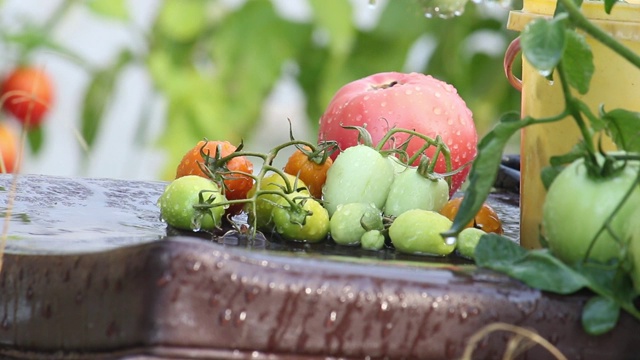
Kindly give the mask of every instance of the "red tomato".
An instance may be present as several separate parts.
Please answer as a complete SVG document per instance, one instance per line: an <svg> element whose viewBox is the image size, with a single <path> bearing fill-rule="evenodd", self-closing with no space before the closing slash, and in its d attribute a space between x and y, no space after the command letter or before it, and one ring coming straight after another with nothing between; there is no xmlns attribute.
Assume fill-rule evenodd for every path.
<svg viewBox="0 0 640 360"><path fill-rule="evenodd" d="M16 159L18 152L18 145L17 136L10 130L8 126L0 122L0 161L3 161L0 164L0 173L10 173L14 171L16 163ZM2 165L2 164L4 164L4 169Z"/></svg>
<svg viewBox="0 0 640 360"><path fill-rule="evenodd" d="M3 82L0 91L0 97L10 92L16 92L6 98L2 108L15 116L24 126L31 127L36 127L41 124L53 100L53 88L52 83L48 75L43 71L35 68L27 67L22 67L14 70Z"/></svg>
<svg viewBox="0 0 640 360"><path fill-rule="evenodd" d="M471 112L452 86L430 76L418 73L409 74L389 72L376 74L350 83L344 86L337 92L320 119L319 140L336 140L342 150L357 144L358 132L351 129L345 129L341 126L364 126L370 133L374 142L378 142L392 126L416 131L432 138L440 135L450 150L453 171L475 158L477 150L477 134ZM470 168L467 167L452 177L450 194L454 193L466 179ZM410 141L407 151L410 157L424 144L423 140L415 138ZM445 159L439 156L435 168L435 172L446 172ZM401 144L408 136L404 134L397 134L394 144ZM435 148L431 146L425 153L431 157ZM388 143L387 149L393 145ZM418 160L413 165L418 165Z"/></svg>
<svg viewBox="0 0 640 360"><path fill-rule="evenodd" d="M217 148L220 145L220 157L224 157L236 151L236 147L227 141L201 141L186 153L177 168L176 175L176 179L188 175L196 175L209 178L205 173L203 173L200 166L205 162L201 152L208 153L210 158L216 158ZM224 194L228 200L246 199L248 191L253 187L253 178L247 175L237 174L218 174L224 178ZM253 170L253 165L245 156L239 156L231 159L225 166L229 171L236 171L248 174L252 174ZM235 213L242 209L243 204L234 205L229 208L228 212ZM210 169L215 172L220 171L227 171L220 167L219 169Z"/></svg>

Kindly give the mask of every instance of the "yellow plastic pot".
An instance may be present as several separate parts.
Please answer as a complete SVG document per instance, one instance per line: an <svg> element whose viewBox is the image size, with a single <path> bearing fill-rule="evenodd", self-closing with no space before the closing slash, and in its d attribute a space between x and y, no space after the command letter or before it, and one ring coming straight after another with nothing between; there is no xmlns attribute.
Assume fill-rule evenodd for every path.
<svg viewBox="0 0 640 360"><path fill-rule="evenodd" d="M545 190L540 179L540 170L548 165L548 157L568 152L581 138L578 128L572 119L565 119L556 123L531 126L524 129L521 134L521 192L520 196L521 218L520 239L521 245L527 248L540 248L539 238ZM586 37L594 55L595 71L588 93L581 97L596 114L600 105L604 105L607 110L622 108L640 112L640 70L595 40ZM518 39L508 48L505 60L505 69L510 82L522 92L521 108L522 116L530 116L538 118L556 115L564 109L564 99L560 86L557 82L551 83L526 61L522 58L522 80L515 78L511 71L511 65L518 51ZM617 3L609 16L604 11L603 1L585 1L582 6L583 13L594 23L609 33L635 52L640 54L640 4ZM521 11L511 11L508 21L508 29L521 31L529 21L542 16L552 16L557 2L549 0L525 0ZM615 147L608 139L604 144L610 149Z"/></svg>

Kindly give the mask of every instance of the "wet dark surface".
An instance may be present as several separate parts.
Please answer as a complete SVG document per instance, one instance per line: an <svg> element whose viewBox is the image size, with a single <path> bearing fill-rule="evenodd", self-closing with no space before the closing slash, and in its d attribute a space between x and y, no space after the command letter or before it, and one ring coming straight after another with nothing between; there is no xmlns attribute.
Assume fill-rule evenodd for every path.
<svg viewBox="0 0 640 360"><path fill-rule="evenodd" d="M534 329L554 344L570 359L635 359L640 350L637 335L640 323L624 313L615 331L597 338L585 334L580 325L580 312L589 294L560 297L534 290L504 276L479 269L460 259L438 259L394 254L393 250L371 252L331 244L309 245L266 241L250 244L233 236L215 237L172 232L159 219L155 202L165 184L95 179L73 179L36 176L20 176L10 218L7 245L0 281L0 355L11 358L126 358L130 359L207 358L307 359L344 358L393 358L446 359L459 358L469 338L485 325L499 321ZM516 237L518 218L517 195L506 191L493 194L490 201L502 218L507 234ZM511 334L500 332L481 341L476 359L499 359ZM0 211L7 213L12 177L0 174ZM551 358L538 346L521 358L529 359Z"/></svg>

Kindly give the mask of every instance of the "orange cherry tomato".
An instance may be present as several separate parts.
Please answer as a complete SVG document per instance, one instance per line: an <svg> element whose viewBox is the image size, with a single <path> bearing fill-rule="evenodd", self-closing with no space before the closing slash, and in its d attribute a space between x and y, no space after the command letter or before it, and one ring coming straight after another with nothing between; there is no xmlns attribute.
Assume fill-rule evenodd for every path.
<svg viewBox="0 0 640 360"><path fill-rule="evenodd" d="M467 228L474 227L482 230L488 233L492 233L503 234L502 224L496 212L488 204L484 203L476 215L473 221L466 225ZM458 211L463 197L459 197L449 200L440 211L441 214L453 221Z"/></svg>
<svg viewBox="0 0 640 360"><path fill-rule="evenodd" d="M196 145L184 155L177 168L176 175L176 179L188 175L195 175L210 178L211 176L202 171L202 167L207 167L207 163L211 164L216 158L217 148L220 147L220 158L228 156L238 149L233 145L227 141L199 141ZM253 187L253 179L250 175L236 174L226 174L225 171L234 171L246 174L252 174L253 170L253 164L244 156L238 156L233 158L226 163L216 168L209 167L213 176L213 180L223 180L224 186L224 194L228 200L246 199L248 191ZM242 208L244 204L237 204L230 207L227 211L229 213L238 213ZM207 154L210 161L206 161Z"/></svg>
<svg viewBox="0 0 640 360"><path fill-rule="evenodd" d="M11 173L14 171L16 163L16 159L18 151L18 147L17 134L16 136L6 124L0 123L0 173Z"/></svg>
<svg viewBox="0 0 640 360"><path fill-rule="evenodd" d="M3 106L5 110L14 115L16 119L29 128L37 127L41 124L53 101L54 87L48 74L41 70L33 67L20 67L13 70L4 80L1 85L0 94L3 96L8 93L13 93L7 97Z"/></svg>
<svg viewBox="0 0 640 360"><path fill-rule="evenodd" d="M322 155L316 162L316 157L311 153L311 149L307 146L304 146L302 150L298 149L290 156L284 168L284 172L297 177L305 183L311 195L315 198L320 199L322 196L322 188L325 183L328 169L330 168L333 162L327 155L325 159L321 159Z"/></svg>

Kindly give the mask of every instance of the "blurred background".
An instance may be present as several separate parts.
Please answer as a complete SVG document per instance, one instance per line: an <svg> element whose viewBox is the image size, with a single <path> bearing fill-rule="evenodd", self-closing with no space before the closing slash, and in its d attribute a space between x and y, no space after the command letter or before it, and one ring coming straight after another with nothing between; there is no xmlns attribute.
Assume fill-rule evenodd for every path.
<svg viewBox="0 0 640 360"><path fill-rule="evenodd" d="M345 83L382 71L423 72L454 85L473 113L479 135L483 135L502 113L520 108L520 94L507 83L502 63L506 47L517 34L505 28L509 9L520 9L520 3L474 2L463 0L7 0L0 0L0 75L4 80L19 68L34 68L51 79L51 102L39 125L26 128L24 154L20 172L61 176L104 177L125 179L170 180L182 155L203 138L239 143L242 138L249 150L264 151L288 139L288 118L297 138L316 141L317 121L334 93ZM0 113L0 146L20 137L24 125L10 111Z"/></svg>

